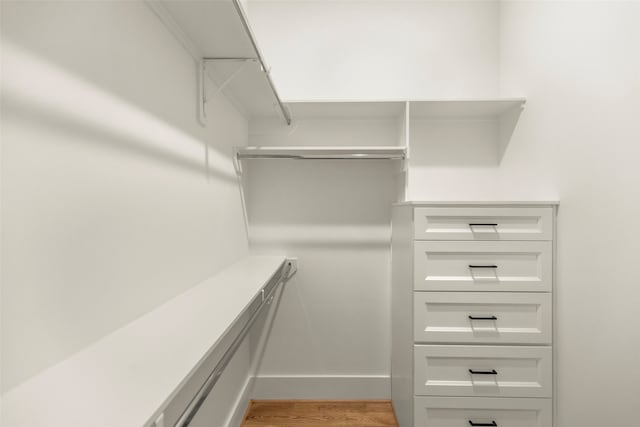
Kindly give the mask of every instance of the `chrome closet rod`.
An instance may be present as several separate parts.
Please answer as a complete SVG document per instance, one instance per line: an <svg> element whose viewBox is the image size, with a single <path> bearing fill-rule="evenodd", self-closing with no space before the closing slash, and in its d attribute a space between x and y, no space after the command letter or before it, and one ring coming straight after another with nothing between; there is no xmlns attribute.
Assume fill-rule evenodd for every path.
<svg viewBox="0 0 640 427"><path fill-rule="evenodd" d="M239 61L237 62L246 61L254 61L258 62L259 61L257 57L203 57L202 59L205 61Z"/></svg>
<svg viewBox="0 0 640 427"><path fill-rule="evenodd" d="M263 295L261 304L252 314L250 318L228 348L198 391L173 427L187 427L191 422L207 398L228 364L232 358L261 312L270 302L269 300L279 286L285 282L292 267L290 261L285 261L285 265L281 269L281 274L275 277L263 288L263 292L270 287L270 290Z"/></svg>
<svg viewBox="0 0 640 427"><path fill-rule="evenodd" d="M273 82L270 76L270 73L262 56L256 42L252 31L249 25L239 0L233 0L233 3L240 18L242 24L249 38L257 57L257 59L265 75L282 113L288 126L291 124L291 117L282 102L277 92Z"/></svg>
<svg viewBox="0 0 640 427"><path fill-rule="evenodd" d="M265 154L238 154L237 159L286 159L309 160L405 160L405 155L391 155L393 154L385 155L368 154L358 155L337 155L333 156L313 155Z"/></svg>

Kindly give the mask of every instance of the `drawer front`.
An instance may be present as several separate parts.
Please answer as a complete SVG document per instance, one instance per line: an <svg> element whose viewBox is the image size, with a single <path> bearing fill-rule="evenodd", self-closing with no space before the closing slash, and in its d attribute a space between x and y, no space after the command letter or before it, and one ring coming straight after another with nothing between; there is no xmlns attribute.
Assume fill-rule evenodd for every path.
<svg viewBox="0 0 640 427"><path fill-rule="evenodd" d="M415 378L414 387L416 395L447 396L542 397L552 397L552 347L486 346L463 346L417 345L414 348L414 372Z"/></svg>
<svg viewBox="0 0 640 427"><path fill-rule="evenodd" d="M466 292L414 292L414 340L418 342L439 343L484 343L499 344L503 343L544 344L551 344L551 293Z"/></svg>
<svg viewBox="0 0 640 427"><path fill-rule="evenodd" d="M421 240L552 240L552 207L423 207L414 209L415 238Z"/></svg>
<svg viewBox="0 0 640 427"><path fill-rule="evenodd" d="M414 427L469 427L473 425L485 425L501 427L552 427L552 406L551 399L499 398L433 397L414 397Z"/></svg>
<svg viewBox="0 0 640 427"><path fill-rule="evenodd" d="M414 246L414 289L426 291L473 291L550 292L552 288L552 242L548 241L453 242L435 241L415 241Z"/></svg>

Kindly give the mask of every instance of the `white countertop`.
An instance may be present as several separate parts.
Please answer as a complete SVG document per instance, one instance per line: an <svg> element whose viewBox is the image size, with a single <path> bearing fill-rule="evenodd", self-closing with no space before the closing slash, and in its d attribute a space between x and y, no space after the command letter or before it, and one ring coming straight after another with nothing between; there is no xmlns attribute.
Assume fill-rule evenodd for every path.
<svg viewBox="0 0 640 427"><path fill-rule="evenodd" d="M283 264L286 258L278 256L251 256L243 259L138 319L11 390L2 396L2 427L135 427L144 425L153 415L169 401L200 364L204 358Z"/></svg>

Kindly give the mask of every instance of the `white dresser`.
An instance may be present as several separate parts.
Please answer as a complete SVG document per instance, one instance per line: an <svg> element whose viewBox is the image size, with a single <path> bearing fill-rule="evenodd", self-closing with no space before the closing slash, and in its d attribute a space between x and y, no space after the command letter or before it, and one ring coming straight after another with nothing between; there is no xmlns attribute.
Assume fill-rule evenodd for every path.
<svg viewBox="0 0 640 427"><path fill-rule="evenodd" d="M409 202L394 205L392 224L392 400L401 427L552 427L553 355L552 303L556 204L551 202L511 203L428 203Z"/></svg>

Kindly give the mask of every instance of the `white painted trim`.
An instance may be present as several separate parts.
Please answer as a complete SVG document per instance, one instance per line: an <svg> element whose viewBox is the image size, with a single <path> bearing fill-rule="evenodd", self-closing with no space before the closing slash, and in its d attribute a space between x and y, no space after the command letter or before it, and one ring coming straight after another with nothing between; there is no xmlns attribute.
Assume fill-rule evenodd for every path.
<svg viewBox="0 0 640 427"><path fill-rule="evenodd" d="M254 378L251 395L251 399L391 399L391 390L390 376L323 376L261 376Z"/></svg>
<svg viewBox="0 0 640 427"><path fill-rule="evenodd" d="M559 412L558 398L559 400L558 383L557 368L559 365L559 350L558 327L557 323L559 318L558 315L558 303L557 299L558 295L557 291L558 285L558 233L557 229L558 225L558 216L559 206L557 203L553 209L552 223L553 227L552 238L553 245L552 250L552 353L552 389L552 427L558 426Z"/></svg>
<svg viewBox="0 0 640 427"><path fill-rule="evenodd" d="M240 427L244 418L246 412L250 401L250 395L252 388L254 377L248 377L243 388L241 393L238 396L234 405L233 409L230 413L225 424L226 427Z"/></svg>
<svg viewBox="0 0 640 427"><path fill-rule="evenodd" d="M529 201L522 201L506 200L502 201L498 200L491 200L461 201L457 200L445 201L441 200L433 201L406 200L408 201L393 203L393 206L430 206L434 205L451 206L499 206L514 206L537 207L555 206L559 205L560 201L542 201L544 200L537 201L533 200Z"/></svg>

